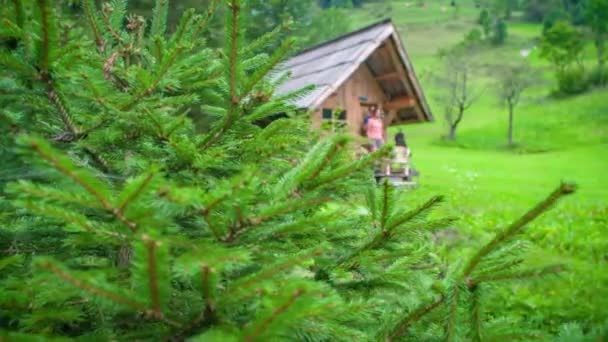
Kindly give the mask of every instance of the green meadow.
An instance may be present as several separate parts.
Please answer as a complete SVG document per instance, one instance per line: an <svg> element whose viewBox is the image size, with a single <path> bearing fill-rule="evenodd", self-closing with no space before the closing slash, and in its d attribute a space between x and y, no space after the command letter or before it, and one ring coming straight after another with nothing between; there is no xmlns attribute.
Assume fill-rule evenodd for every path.
<svg viewBox="0 0 608 342"><path fill-rule="evenodd" d="M537 317L567 318L573 320L591 319L601 324L608 316L608 278L599 271L607 267L608 233L608 89L596 89L582 95L558 99L550 95L555 85L549 64L541 59L534 48L541 33L542 26L518 21L517 14L507 27L509 35L505 45L498 47L487 46L475 56L480 66L476 87L482 91L480 99L466 112L454 142L445 142L440 137L447 132L442 109L436 95L442 89L427 76L442 67L437 55L439 50L457 44L476 23L478 12L471 2L460 1L461 7L457 9L447 6L448 1L427 1L427 8L417 7L415 2L394 1L389 8L385 5L370 5L354 13L355 26L362 26L389 15L397 26L423 87L435 118L435 122L401 127L412 149L414 167L420 172L419 187L411 192L412 202L420 202L434 194L446 195L446 203L436 216L454 215L462 218L454 225L451 245L475 248L547 195L562 181L576 182L578 191L528 227L525 233L537 246L529 260L548 258L568 263L570 270L548 283L513 287L502 299L509 298L513 310L521 310L533 320ZM523 48L532 51L528 57L540 79L535 86L525 91L522 100L515 113L515 148L507 148L507 110L499 101L490 71L492 66L518 59ZM591 42L585 52L585 64L591 68L595 62L595 52Z"/></svg>

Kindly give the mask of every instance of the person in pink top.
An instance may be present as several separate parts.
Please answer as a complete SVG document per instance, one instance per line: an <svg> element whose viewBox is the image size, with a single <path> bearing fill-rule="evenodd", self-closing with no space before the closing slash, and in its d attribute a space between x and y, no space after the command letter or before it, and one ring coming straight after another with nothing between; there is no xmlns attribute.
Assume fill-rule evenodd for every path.
<svg viewBox="0 0 608 342"><path fill-rule="evenodd" d="M372 146L372 153L378 149L383 146L384 142L384 130L382 118L380 116L380 112L378 108L375 108L371 113L371 117L367 121L365 125L365 129L367 137L371 140Z"/></svg>

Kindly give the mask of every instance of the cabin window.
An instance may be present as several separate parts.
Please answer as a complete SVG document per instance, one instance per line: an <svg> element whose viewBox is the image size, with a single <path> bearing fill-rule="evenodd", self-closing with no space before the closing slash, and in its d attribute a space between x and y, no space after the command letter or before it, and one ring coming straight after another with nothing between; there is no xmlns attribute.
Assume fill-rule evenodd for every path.
<svg viewBox="0 0 608 342"><path fill-rule="evenodd" d="M347 114L346 110L336 110L328 108L322 108L322 116L323 122L322 127L331 131L336 131L341 130L345 128L347 124L346 120L347 118Z"/></svg>

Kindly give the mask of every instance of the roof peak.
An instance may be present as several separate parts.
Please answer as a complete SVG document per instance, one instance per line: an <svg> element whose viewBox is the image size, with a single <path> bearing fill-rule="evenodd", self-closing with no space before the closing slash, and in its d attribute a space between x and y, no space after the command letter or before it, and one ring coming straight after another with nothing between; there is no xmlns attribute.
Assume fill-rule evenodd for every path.
<svg viewBox="0 0 608 342"><path fill-rule="evenodd" d="M349 32L345 34L329 40L320 43L304 49L300 51L291 57L298 56L319 48L333 43L349 37L370 30L379 26L384 25L389 23L393 25L391 18L386 18L354 31Z"/></svg>

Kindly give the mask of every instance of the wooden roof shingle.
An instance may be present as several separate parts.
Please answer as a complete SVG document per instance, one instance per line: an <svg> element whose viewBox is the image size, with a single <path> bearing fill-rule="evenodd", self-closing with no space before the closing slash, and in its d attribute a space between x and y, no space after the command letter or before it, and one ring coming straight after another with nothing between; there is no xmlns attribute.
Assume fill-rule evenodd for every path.
<svg viewBox="0 0 608 342"><path fill-rule="evenodd" d="M401 42L400 38L393 23L388 19L307 49L279 64L275 71L279 73L289 72L291 77L277 88L277 94L285 94L313 84L315 89L295 102L297 107L312 109L317 107L343 84L357 69L361 64L365 63L376 50L389 40L392 40L402 64L400 68L404 69L407 76L403 89L411 89L416 100L418 109L424 116L425 121L431 121L432 117L415 73Z"/></svg>

